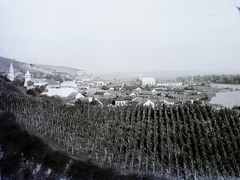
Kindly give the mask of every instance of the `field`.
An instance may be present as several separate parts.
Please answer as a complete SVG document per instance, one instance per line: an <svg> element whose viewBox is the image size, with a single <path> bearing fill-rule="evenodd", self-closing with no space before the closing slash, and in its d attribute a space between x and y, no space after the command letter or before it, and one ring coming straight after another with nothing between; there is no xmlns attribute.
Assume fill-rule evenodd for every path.
<svg viewBox="0 0 240 180"><path fill-rule="evenodd" d="M9 83L1 81L0 87L1 93L0 109L10 111L15 113L17 117L17 122L22 125L29 131L36 131L43 136L50 139L55 142L68 153L76 157L83 155L103 167L111 167L117 169L123 173L150 173L159 176L166 175L180 179L218 179L222 178L229 179L240 178L240 131L239 112L228 109L215 110L210 106L191 105L163 106L157 109L148 108L140 106L129 106L113 108L79 104L75 106L67 106L58 102L57 99L38 99L18 93L16 88Z"/></svg>

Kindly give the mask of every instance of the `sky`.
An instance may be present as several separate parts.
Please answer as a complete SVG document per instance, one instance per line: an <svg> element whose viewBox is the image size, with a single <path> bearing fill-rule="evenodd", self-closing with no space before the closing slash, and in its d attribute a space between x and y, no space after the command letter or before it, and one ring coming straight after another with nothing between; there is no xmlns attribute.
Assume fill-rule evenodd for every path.
<svg viewBox="0 0 240 180"><path fill-rule="evenodd" d="M235 73L239 73L240 61L240 13L236 6L240 6L240 0L162 0L48 0L0 0L0 56L15 59L22 62L64 66L82 69L89 73L102 72L128 72L151 71L180 71L184 70Z"/></svg>

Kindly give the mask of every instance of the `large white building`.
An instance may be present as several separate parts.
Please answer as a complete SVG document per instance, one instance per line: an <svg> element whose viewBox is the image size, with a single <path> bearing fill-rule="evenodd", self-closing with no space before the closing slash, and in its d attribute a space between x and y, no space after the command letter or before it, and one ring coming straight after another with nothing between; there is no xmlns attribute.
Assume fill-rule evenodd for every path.
<svg viewBox="0 0 240 180"><path fill-rule="evenodd" d="M155 86L156 81L155 80L153 77L146 77L141 79L142 81L142 85L146 85Z"/></svg>

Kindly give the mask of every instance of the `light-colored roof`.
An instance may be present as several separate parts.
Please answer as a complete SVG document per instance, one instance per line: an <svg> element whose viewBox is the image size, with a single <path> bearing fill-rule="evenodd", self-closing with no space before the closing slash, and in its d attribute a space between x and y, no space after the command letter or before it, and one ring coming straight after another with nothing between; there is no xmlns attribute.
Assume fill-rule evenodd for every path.
<svg viewBox="0 0 240 180"><path fill-rule="evenodd" d="M125 100L122 96L118 96L115 100L116 101L125 101Z"/></svg>
<svg viewBox="0 0 240 180"><path fill-rule="evenodd" d="M37 79L31 79L32 82L37 83L43 83L48 84L47 79L39 79L35 78Z"/></svg>
<svg viewBox="0 0 240 180"><path fill-rule="evenodd" d="M154 82L155 82L155 79L152 77L146 77L141 79L143 80L141 81Z"/></svg>
<svg viewBox="0 0 240 180"><path fill-rule="evenodd" d="M75 81L63 81L65 82L61 83L61 86L76 86L76 85Z"/></svg>
<svg viewBox="0 0 240 180"><path fill-rule="evenodd" d="M131 101L138 103L142 102L143 98L141 97L137 97L135 98Z"/></svg>
<svg viewBox="0 0 240 180"><path fill-rule="evenodd" d="M139 87L134 90L135 91L141 91L143 90Z"/></svg>

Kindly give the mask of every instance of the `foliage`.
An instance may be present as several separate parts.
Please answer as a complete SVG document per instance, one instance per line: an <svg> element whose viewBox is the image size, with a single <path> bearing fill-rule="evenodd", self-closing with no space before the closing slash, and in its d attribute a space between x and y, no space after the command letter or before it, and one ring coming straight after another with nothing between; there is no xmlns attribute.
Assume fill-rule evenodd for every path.
<svg viewBox="0 0 240 180"><path fill-rule="evenodd" d="M34 97L38 95L37 94L35 90L33 89L29 89L25 92L28 92L26 93Z"/></svg>
<svg viewBox="0 0 240 180"><path fill-rule="evenodd" d="M10 81L7 76L7 74L2 74L4 73L0 74L0 78L5 80L6 81L10 82Z"/></svg>
<svg viewBox="0 0 240 180"><path fill-rule="evenodd" d="M205 93L201 96L201 100L207 101L211 99L210 98L208 94L206 93Z"/></svg>
<svg viewBox="0 0 240 180"><path fill-rule="evenodd" d="M27 86L33 86L34 84L34 82L30 81L28 81L27 84Z"/></svg>
<svg viewBox="0 0 240 180"><path fill-rule="evenodd" d="M106 90L108 90L110 88L108 87L109 86L103 85L101 89Z"/></svg>
<svg viewBox="0 0 240 180"><path fill-rule="evenodd" d="M196 76L180 77L177 78L178 81L186 82L191 81L197 82L198 83L204 85L211 83L215 83L230 84L240 84L240 76L239 74L233 75L228 75L222 74L224 75L209 75L199 76L201 75Z"/></svg>
<svg viewBox="0 0 240 180"><path fill-rule="evenodd" d="M17 86L24 86L24 79L20 79L16 78L13 80L13 84Z"/></svg>

